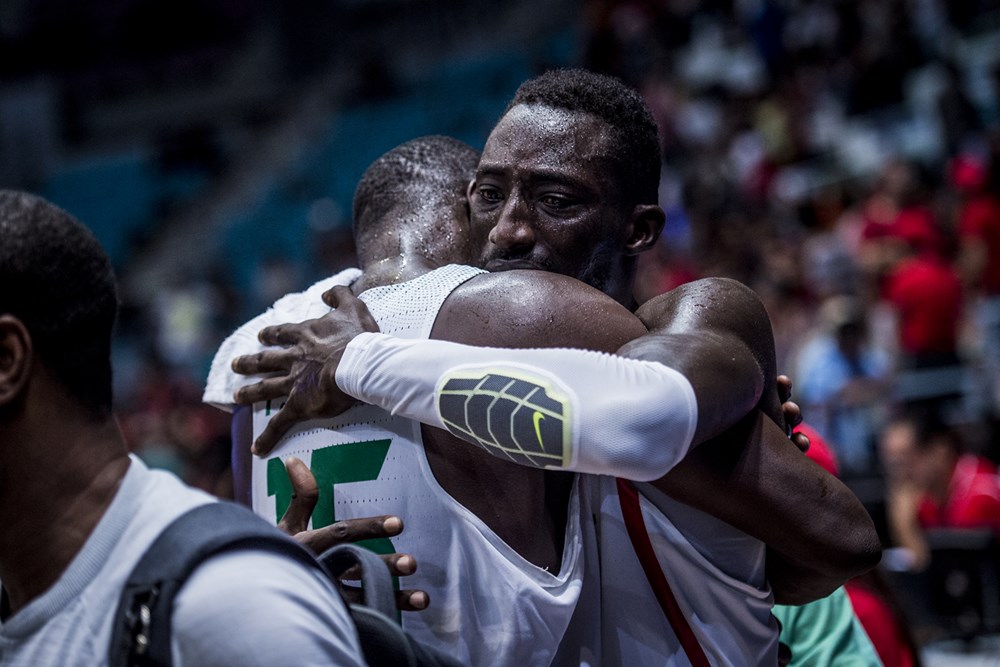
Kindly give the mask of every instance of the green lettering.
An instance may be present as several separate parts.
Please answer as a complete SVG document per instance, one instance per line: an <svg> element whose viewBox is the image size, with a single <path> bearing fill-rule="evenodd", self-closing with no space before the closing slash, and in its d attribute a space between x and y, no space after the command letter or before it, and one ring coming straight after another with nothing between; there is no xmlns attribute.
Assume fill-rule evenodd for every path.
<svg viewBox="0 0 1000 667"><path fill-rule="evenodd" d="M313 529L318 529L336 522L334 491L337 484L376 480L386 459L391 439L378 440L332 445L314 450L311 457L310 468L316 479L319 492L318 501L311 516ZM278 457L268 461L267 476L267 496L274 496L276 515L279 520L287 510L292 496L292 486L283 462ZM360 541L356 544L381 555L396 553L391 541L388 537ZM399 590L398 577L393 577L394 589Z"/></svg>

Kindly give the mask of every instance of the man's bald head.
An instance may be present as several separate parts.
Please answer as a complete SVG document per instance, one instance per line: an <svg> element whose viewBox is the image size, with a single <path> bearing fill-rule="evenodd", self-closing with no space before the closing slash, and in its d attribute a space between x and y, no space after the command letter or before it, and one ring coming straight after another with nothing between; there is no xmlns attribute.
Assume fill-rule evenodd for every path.
<svg viewBox="0 0 1000 667"><path fill-rule="evenodd" d="M406 142L384 154L368 167L356 188L353 207L353 229L362 268L372 260L415 251L432 263L446 263L456 256L460 262L467 256L468 220L465 190L475 171L479 158L479 151L456 139L440 135L429 135ZM406 236L411 243L414 236L419 237L421 248L407 247Z"/></svg>

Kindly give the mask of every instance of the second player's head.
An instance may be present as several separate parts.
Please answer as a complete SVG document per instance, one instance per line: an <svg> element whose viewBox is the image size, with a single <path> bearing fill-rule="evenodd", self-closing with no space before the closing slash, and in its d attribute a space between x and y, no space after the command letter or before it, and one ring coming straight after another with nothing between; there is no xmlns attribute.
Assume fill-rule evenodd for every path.
<svg viewBox="0 0 1000 667"><path fill-rule="evenodd" d="M412 252L433 265L452 263L468 263L471 258L468 228L468 206L464 191L478 164L479 153L470 146L454 138L438 135L429 135L406 142L385 153L368 167L356 188L353 206L353 222L359 262L362 268L376 261Z"/></svg>
<svg viewBox="0 0 1000 667"><path fill-rule="evenodd" d="M37 196L12 190L0 190L0 359L0 417L12 415L27 395L31 395L27 374L35 371L34 365L44 368L54 390L80 408L87 419L100 422L110 417L112 405L111 356L111 336L117 309L117 290L109 258L89 230L68 213ZM24 345L16 344L23 337Z"/></svg>
<svg viewBox="0 0 1000 667"><path fill-rule="evenodd" d="M639 94L616 79L582 70L555 70L523 83L488 138L469 196L474 240L481 248L481 265L491 270L527 268L551 271L579 278L627 304L631 297L636 255L652 246L662 229L664 215L657 202L661 158L655 122Z"/></svg>

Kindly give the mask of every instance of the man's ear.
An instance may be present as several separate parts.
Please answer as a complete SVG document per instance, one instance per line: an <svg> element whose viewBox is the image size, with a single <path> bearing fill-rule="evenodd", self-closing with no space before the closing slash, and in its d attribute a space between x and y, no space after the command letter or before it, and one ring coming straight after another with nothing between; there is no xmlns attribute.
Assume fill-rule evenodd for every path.
<svg viewBox="0 0 1000 667"><path fill-rule="evenodd" d="M646 251L653 247L661 234L665 223L665 214L662 208L657 205L640 204L634 207L628 224L624 250L627 255L636 255Z"/></svg>
<svg viewBox="0 0 1000 667"><path fill-rule="evenodd" d="M32 359L32 343L30 335L23 323L13 315L3 314L0 318L0 407L6 406L16 401L22 393L30 375Z"/></svg>

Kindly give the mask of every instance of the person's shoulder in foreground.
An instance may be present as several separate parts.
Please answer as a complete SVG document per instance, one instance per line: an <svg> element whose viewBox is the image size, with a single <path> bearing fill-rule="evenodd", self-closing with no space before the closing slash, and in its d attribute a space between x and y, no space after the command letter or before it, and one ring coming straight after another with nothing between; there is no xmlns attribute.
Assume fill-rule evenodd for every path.
<svg viewBox="0 0 1000 667"><path fill-rule="evenodd" d="M126 577L158 534L179 515L215 499L185 486L169 473L151 470L129 455L112 413L110 347L118 300L110 260L91 233L73 217L40 198L22 192L0 191L0 319L0 441L19 445L0 449L0 571L4 603L0 612L0 663L7 665L107 665L112 623ZM288 560L245 551L212 558L196 571L174 602L174 662L205 665L294 664L362 664L360 648L343 600L320 576Z"/></svg>

